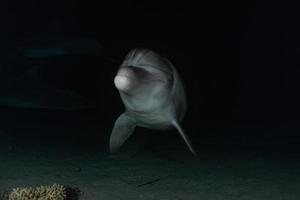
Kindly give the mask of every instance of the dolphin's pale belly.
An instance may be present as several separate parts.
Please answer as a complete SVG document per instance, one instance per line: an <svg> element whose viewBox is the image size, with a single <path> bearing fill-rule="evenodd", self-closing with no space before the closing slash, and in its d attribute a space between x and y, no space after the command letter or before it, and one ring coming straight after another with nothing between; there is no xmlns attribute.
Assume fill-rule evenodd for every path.
<svg viewBox="0 0 300 200"><path fill-rule="evenodd" d="M149 112L136 112L127 110L126 113L129 116L135 120L137 125L141 127L149 128L154 129L162 130L167 129L171 126L171 119L172 117L170 109L160 109L160 110Z"/></svg>

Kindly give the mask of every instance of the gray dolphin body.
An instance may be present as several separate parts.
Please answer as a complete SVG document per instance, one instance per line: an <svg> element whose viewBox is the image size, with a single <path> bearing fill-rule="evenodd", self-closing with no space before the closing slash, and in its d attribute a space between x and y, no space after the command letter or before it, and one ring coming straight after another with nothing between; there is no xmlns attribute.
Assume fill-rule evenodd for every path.
<svg viewBox="0 0 300 200"><path fill-rule="evenodd" d="M191 152L196 155L196 153L188 137L179 125L186 111L187 105L185 91L181 80L176 70L169 60L148 49L138 48L132 50L128 53L120 67L114 80L115 85L119 92L122 100L125 106L125 112L119 116L114 125L110 138L110 151L114 152L118 150L126 140L133 132L136 126L137 126L160 130L165 130L174 127L176 128L184 140Z"/></svg>

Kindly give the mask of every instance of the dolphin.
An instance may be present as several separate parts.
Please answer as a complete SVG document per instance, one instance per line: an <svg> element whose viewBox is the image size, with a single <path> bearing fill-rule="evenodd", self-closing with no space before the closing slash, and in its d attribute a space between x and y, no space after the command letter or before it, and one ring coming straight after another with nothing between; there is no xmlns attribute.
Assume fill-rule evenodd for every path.
<svg viewBox="0 0 300 200"><path fill-rule="evenodd" d="M122 63L114 79L114 83L119 92L125 107L125 112L120 115L115 122L110 138L109 144L111 153L116 152L134 131L136 126L159 130L165 130L173 127L176 128L192 153L197 155L188 137L179 124L183 118L187 108L187 103L186 96L182 81L176 70L170 61L151 50L144 48L136 48L129 52Z"/></svg>

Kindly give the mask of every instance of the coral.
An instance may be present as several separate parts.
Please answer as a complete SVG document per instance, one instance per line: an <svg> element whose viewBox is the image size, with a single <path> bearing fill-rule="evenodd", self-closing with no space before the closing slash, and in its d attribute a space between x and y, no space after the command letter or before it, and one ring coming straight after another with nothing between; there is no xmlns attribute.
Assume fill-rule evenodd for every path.
<svg viewBox="0 0 300 200"><path fill-rule="evenodd" d="M51 186L42 186L35 188L30 188L32 187L26 188L15 188L9 195L8 200L64 200L66 197L66 188L63 186L58 184L54 184Z"/></svg>
<svg viewBox="0 0 300 200"><path fill-rule="evenodd" d="M40 186L35 188L29 187L18 188L14 188L11 192L7 191L0 191L0 200L79 200L80 198L84 193L77 188L75 187L65 186L57 184L53 184L52 186Z"/></svg>

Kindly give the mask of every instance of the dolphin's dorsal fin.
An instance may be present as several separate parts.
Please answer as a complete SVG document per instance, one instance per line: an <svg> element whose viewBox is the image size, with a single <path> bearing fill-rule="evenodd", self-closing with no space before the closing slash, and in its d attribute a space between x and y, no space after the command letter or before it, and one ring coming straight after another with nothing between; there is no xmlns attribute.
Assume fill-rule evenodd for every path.
<svg viewBox="0 0 300 200"><path fill-rule="evenodd" d="M188 147L191 152L196 156L197 156L197 154L193 147L193 146L189 138L182 128L181 127L177 121L178 120L172 120L171 123L178 131Z"/></svg>
<svg viewBox="0 0 300 200"><path fill-rule="evenodd" d="M124 113L119 116L114 125L110 138L110 151L111 153L116 152L129 137L133 132L136 126L136 124L134 120L126 115L125 113Z"/></svg>

